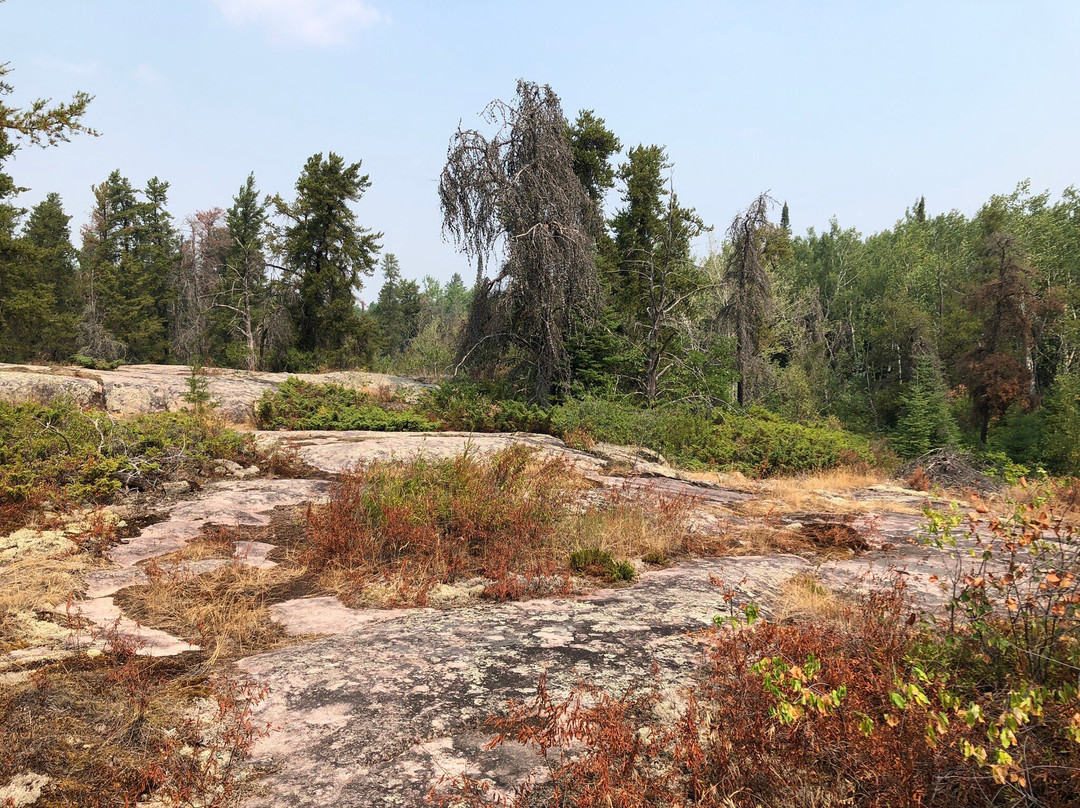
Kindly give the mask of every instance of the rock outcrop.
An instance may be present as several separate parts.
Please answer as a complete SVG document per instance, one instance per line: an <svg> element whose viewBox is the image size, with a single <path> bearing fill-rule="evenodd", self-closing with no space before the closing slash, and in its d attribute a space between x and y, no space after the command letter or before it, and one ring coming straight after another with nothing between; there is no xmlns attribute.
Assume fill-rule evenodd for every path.
<svg viewBox="0 0 1080 808"><path fill-rule="evenodd" d="M126 365L113 370L87 370L82 368L0 364L0 400L16 403L31 401L42 403L61 398L70 398L81 406L102 408L116 416L129 416L147 413L177 411L189 406L184 397L189 389L190 368L178 365ZM235 424L251 421L255 402L268 390L273 390L292 375L308 381L337 383L349 388L375 392L386 387L408 399L417 396L426 387L422 383L401 377L357 371L342 371L319 374L287 374L212 368L204 371L211 397L225 418Z"/></svg>

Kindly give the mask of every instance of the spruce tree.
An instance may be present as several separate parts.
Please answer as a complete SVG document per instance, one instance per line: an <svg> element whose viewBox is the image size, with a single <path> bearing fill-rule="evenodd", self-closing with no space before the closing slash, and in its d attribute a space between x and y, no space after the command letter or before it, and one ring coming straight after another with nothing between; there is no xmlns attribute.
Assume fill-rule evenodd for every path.
<svg viewBox="0 0 1080 808"><path fill-rule="evenodd" d="M891 442L897 453L906 458L917 457L933 449L954 446L959 440L958 429L949 409L947 392L942 375L932 354L925 353L918 356L915 361L913 377L906 385L902 395L898 421Z"/></svg>
<svg viewBox="0 0 1080 808"><path fill-rule="evenodd" d="M707 282L701 271L691 260L691 240L707 229L693 209L682 207L670 187L670 167L664 147L651 145L629 149L627 162L620 166L618 174L624 185L623 204L612 221L618 263L611 290L614 312L608 314L607 319L620 322L620 331L638 354L640 387L647 400L652 401L658 397L662 377L668 373L679 351L679 319L690 312L694 298ZM598 335L598 346L609 341Z"/></svg>
<svg viewBox="0 0 1080 808"><path fill-rule="evenodd" d="M166 207L168 183L153 177L147 185L144 202L140 200L128 179L114 170L105 181L94 188L95 202L88 225L84 227L80 266L87 303L82 325L84 352L101 359L115 359L119 354L140 362L164 362L170 358L169 321L175 283L180 261L180 241Z"/></svg>
<svg viewBox="0 0 1080 808"><path fill-rule="evenodd" d="M114 170L105 181L93 187L95 203L88 223L82 230L82 247L79 258L82 285L86 296L86 307L80 327L82 342L80 352L96 359L114 360L128 353L126 338L130 329L129 324L137 322L140 311L129 290L129 280L137 274L135 254L138 214L138 202L130 181Z"/></svg>
<svg viewBox="0 0 1080 808"><path fill-rule="evenodd" d="M5 169L5 165L21 146L26 144L45 147L68 141L74 133L98 134L81 122L92 97L82 92L76 93L69 102L53 104L47 99L38 99L21 108L9 105L4 98L14 92L14 86L4 79L13 69L6 63L0 63L0 357L20 361L41 352L53 354L53 348L63 350L55 340L60 339L60 333L50 334L57 312L56 291L48 278L50 267L39 265L39 258L51 265L56 256L43 254L18 233L25 211L16 205L15 198L24 190ZM53 340L53 347L42 342Z"/></svg>
<svg viewBox="0 0 1080 808"><path fill-rule="evenodd" d="M621 150L621 143L612 131L607 128L604 119L597 117L593 110L581 110L573 126L568 127L567 138L570 144L573 158L573 170L599 212L605 192L614 186L616 173L610 159Z"/></svg>
<svg viewBox="0 0 1080 808"><path fill-rule="evenodd" d="M69 216L64 212L60 195L51 192L44 200L32 209L23 236L26 243L32 249L39 297L46 305L46 315L38 325L36 355L55 361L62 361L70 358L77 348L77 328L82 309L82 299L74 250L70 239Z"/></svg>
<svg viewBox="0 0 1080 808"><path fill-rule="evenodd" d="M267 212L268 202L260 199L253 174L249 174L244 184L233 198L233 204L225 213L228 245L221 268L220 292L216 302L219 312L224 313L223 331L231 337L239 340L244 347L244 363L248 370L255 371L260 364L265 348L272 316L272 305L269 295L266 260Z"/></svg>
<svg viewBox="0 0 1080 808"><path fill-rule="evenodd" d="M291 296L291 313L298 349L308 355L307 361L340 365L370 353L370 329L360 316L355 296L362 288L362 277L373 273L381 235L359 225L350 204L359 201L370 186L369 176L360 173L361 162L349 164L332 152L326 157L319 153L309 158L296 185L296 199L290 203L278 196L272 199L275 210L285 221L277 246L283 257Z"/></svg>
<svg viewBox="0 0 1080 808"><path fill-rule="evenodd" d="M127 334L127 340L134 355L144 361L161 362L179 358L171 355L169 337L171 330L170 315L175 297L176 279L181 259L180 238L167 207L167 196L169 183L154 177L148 181L144 194L144 201L140 206L136 249L137 273L131 284L132 299L138 299L140 315L138 327Z"/></svg>

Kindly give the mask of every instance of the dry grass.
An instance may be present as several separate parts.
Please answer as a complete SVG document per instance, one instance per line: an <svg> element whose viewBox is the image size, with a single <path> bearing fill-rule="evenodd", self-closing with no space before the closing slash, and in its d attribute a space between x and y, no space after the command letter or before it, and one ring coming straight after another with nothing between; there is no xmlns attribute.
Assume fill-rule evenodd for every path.
<svg viewBox="0 0 1080 808"><path fill-rule="evenodd" d="M781 553L800 555L811 554L817 551L817 547L795 530L786 530L763 524L754 524L746 526L733 528L725 532L715 548L715 555L734 556L755 556Z"/></svg>
<svg viewBox="0 0 1080 808"><path fill-rule="evenodd" d="M819 622L840 620L850 612L850 604L826 587L812 574L800 573L787 580L782 587L779 599L775 607L775 619L780 622L789 621L810 621Z"/></svg>
<svg viewBox="0 0 1080 808"><path fill-rule="evenodd" d="M172 553L157 557L156 561L163 567L186 561L196 561L210 559L229 559L235 556L235 542L242 540L260 541L268 537L269 533L267 528L245 527L205 527L198 537L189 541L180 549Z"/></svg>
<svg viewBox="0 0 1080 808"><path fill-rule="evenodd" d="M565 553L592 548L608 553L616 559L640 559L652 564L665 564L674 559L684 557L689 554L688 539L694 502L690 498L635 494L628 491L614 490L604 499L581 512L568 514L560 526L557 541Z"/></svg>
<svg viewBox="0 0 1080 808"><path fill-rule="evenodd" d="M862 514L884 510L917 513L920 509L900 503L890 503L886 500L861 501L852 496L855 492L888 482L881 474L845 468L839 468L806 475L783 477L747 483L741 490L748 490L758 495L755 499L734 505L733 509L743 516L763 517L802 512L828 512L840 514Z"/></svg>
<svg viewBox="0 0 1080 808"><path fill-rule="evenodd" d="M122 646L94 659L82 654L37 669L30 677L0 687L0 783L6 783L14 776L30 770L50 778L41 799L33 804L47 808L129 808L156 795L162 805L200 805L206 808L224 808L236 803L244 783L238 767L263 729L253 722L251 709L265 694L256 686L223 680L206 668L196 654L165 658L139 657ZM214 728L192 717L195 710L201 714L208 702L215 705L209 716Z"/></svg>
<svg viewBox="0 0 1080 808"><path fill-rule="evenodd" d="M283 598L305 574L304 568L280 565L267 569L255 569L238 561L199 575L185 574L176 567L154 574L149 585L126 588L117 594L117 602L126 614L147 626L164 630L198 644L206 650L211 662L220 658L232 659L282 646L289 642L284 629L270 619L268 605Z"/></svg>
<svg viewBox="0 0 1080 808"><path fill-rule="evenodd" d="M84 556L65 556L56 558L29 557L0 566L0 652L32 645L50 645L67 632L61 631L64 621L63 616L54 612L54 608L60 607L79 596L84 588L83 576L93 566L93 562Z"/></svg>
<svg viewBox="0 0 1080 808"><path fill-rule="evenodd" d="M759 556L779 554L833 558L848 558L862 549L863 545L858 533L843 526L839 527L835 535L828 531L823 534L813 530L793 529L783 529L763 523L731 528L714 540L694 549L694 555L705 556Z"/></svg>
<svg viewBox="0 0 1080 808"><path fill-rule="evenodd" d="M29 557L0 566L0 614L38 609L47 610L65 603L71 598L78 596L84 589L83 577L95 564L84 556L73 555L55 558Z"/></svg>

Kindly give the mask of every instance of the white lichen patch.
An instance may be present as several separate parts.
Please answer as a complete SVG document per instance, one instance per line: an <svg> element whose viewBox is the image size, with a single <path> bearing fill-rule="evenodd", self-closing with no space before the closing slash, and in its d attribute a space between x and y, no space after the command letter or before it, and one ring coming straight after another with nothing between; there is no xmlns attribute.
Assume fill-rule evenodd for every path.
<svg viewBox="0 0 1080 808"><path fill-rule="evenodd" d="M14 777L5 785L0 787L0 805L21 808L32 805L40 799L44 789L51 780L48 776L31 772L25 772Z"/></svg>
<svg viewBox="0 0 1080 808"><path fill-rule="evenodd" d="M56 556L76 551L79 546L78 538L97 531L117 529L126 525L113 510L105 509L81 511L62 518L58 526L46 528L25 527L0 538L0 563L15 561L23 558Z"/></svg>

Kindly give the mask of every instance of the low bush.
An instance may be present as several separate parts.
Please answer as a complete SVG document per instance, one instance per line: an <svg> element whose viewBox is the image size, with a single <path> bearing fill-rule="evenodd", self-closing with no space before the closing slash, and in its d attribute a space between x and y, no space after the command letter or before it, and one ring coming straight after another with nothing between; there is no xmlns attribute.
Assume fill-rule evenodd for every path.
<svg viewBox="0 0 1080 808"><path fill-rule="evenodd" d="M426 431L434 428L435 424L396 399L382 400L361 391L330 383L314 383L290 377L275 390L264 393L255 406L256 423L262 429L320 430Z"/></svg>
<svg viewBox="0 0 1080 808"><path fill-rule="evenodd" d="M110 501L123 486L150 489L170 475L208 471L216 459L230 459L250 463L258 459L249 439L215 421L186 412L150 414L119 422L101 411L82 411L71 402L55 401L45 405L29 403L16 405L0 402L0 517L14 522L19 513L51 499L101 503Z"/></svg>
<svg viewBox="0 0 1080 808"><path fill-rule="evenodd" d="M322 575L327 587L342 593L346 600L411 605L425 603L436 586L466 581L483 582L485 597L504 599L567 589L571 570L587 571L615 581L632 580L637 572L628 559L647 558L658 563L690 554L688 497L658 497L638 491L594 491L561 459L550 459L530 448L516 446L482 459L472 452L440 461L420 457L404 462L371 462L346 473L332 486L327 504L313 507L307 519L305 563Z"/></svg>
<svg viewBox="0 0 1080 808"><path fill-rule="evenodd" d="M588 546L572 551L569 556L569 566L576 571L602 575L613 581L632 581L636 576L636 569L629 561L616 559L609 551L593 546Z"/></svg>
<svg viewBox="0 0 1080 808"><path fill-rule="evenodd" d="M586 449L598 441L627 445L639 445L661 453L685 467L724 467L759 476L796 473L843 466L868 467L881 463L881 455L867 439L825 423L795 424L760 408L711 414L687 405L669 404L644 409L631 403L594 398L571 399L547 409L513 399L508 391L470 380L450 380L427 392L412 409L400 401L380 402L364 393L335 385L303 382L294 378L286 381L277 391L265 393L255 407L258 425L268 429L361 429L397 431L434 429L475 432L530 432L548 434L567 440L573 446Z"/></svg>
<svg viewBox="0 0 1080 808"><path fill-rule="evenodd" d="M841 466L867 467L879 464L881 460L871 443L861 436L824 424L799 424L786 421L774 414L759 408L751 408L744 413L726 412L713 418L690 407L673 404L643 409L630 404L591 399L568 401L554 408L550 419L553 434L586 434L596 441L641 445L663 454L676 463L690 467L724 467L759 476L806 472Z"/></svg>
<svg viewBox="0 0 1080 808"><path fill-rule="evenodd" d="M469 380L452 380L443 383L426 394L418 404L418 409L430 419L439 423L441 429L448 430L478 432L528 432L558 434L551 431L551 411L521 402L509 396L508 392L499 388Z"/></svg>
<svg viewBox="0 0 1080 808"><path fill-rule="evenodd" d="M521 575L551 574L556 569L551 538L571 496L573 479L563 461L539 458L523 447L508 448L483 461L470 452L452 459L432 460L420 457L404 463L367 463L344 475L333 485L328 503L313 510L308 520L309 562L316 568L345 568L360 591L367 586L391 584L399 588L401 601L424 603L431 586L477 576L503 585ZM495 586L490 594L512 596L512 590Z"/></svg>

